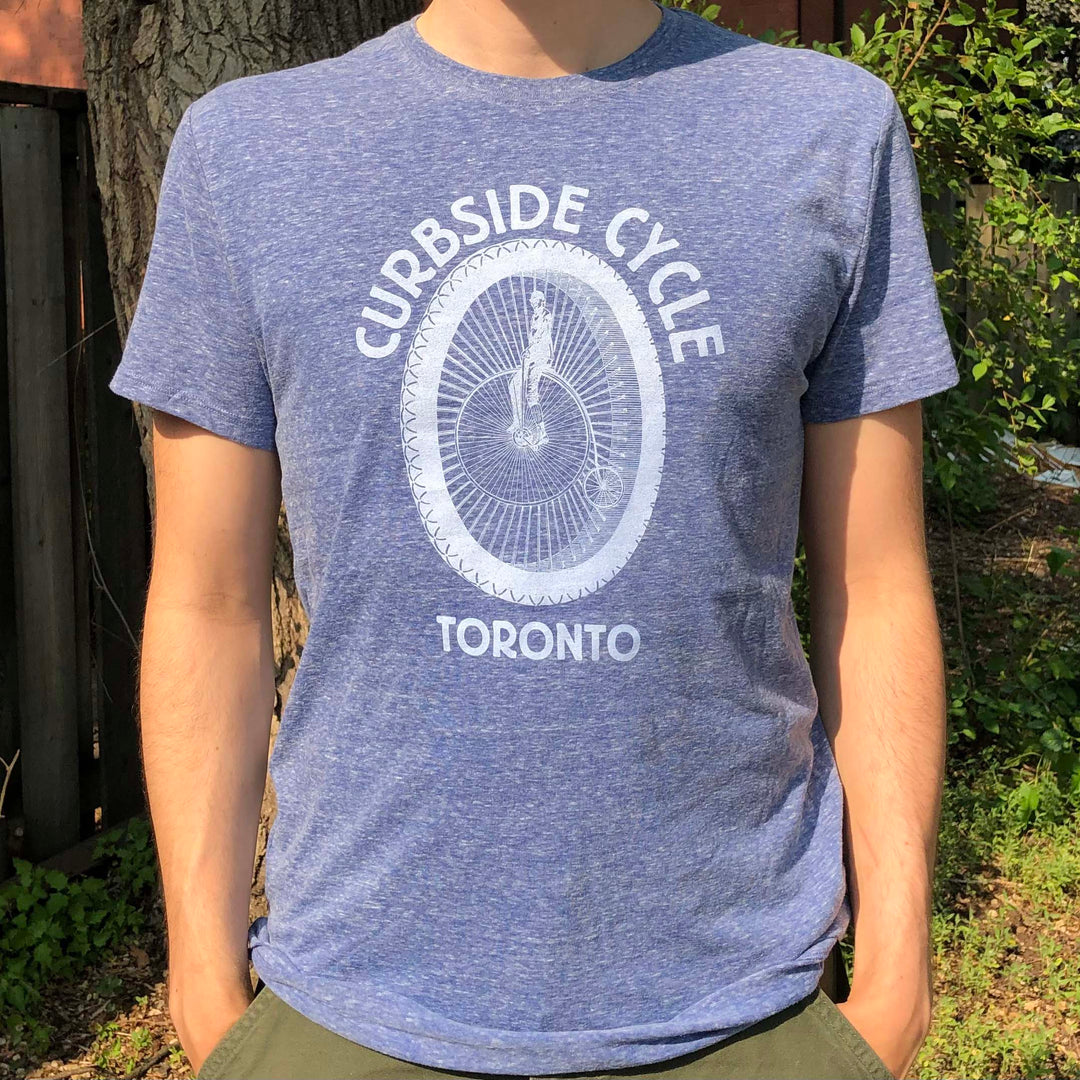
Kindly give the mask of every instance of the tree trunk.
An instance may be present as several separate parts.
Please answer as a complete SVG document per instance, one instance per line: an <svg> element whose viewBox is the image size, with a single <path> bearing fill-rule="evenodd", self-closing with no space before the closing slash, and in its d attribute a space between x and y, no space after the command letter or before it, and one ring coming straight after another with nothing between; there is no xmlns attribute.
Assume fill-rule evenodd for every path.
<svg viewBox="0 0 1080 1080"><path fill-rule="evenodd" d="M172 136L186 106L216 85L242 76L291 67L340 54L403 21L422 7L419 0L162 0L83 0L83 28L89 118L118 327L124 341L135 307L153 236L157 194ZM307 631L307 618L295 590L285 511L280 515L272 597L277 689L272 737L276 732ZM259 837L253 914L266 912L262 897L262 866L267 830L274 811L273 792L268 790ZM152 517L154 504L150 410L136 404Z"/></svg>

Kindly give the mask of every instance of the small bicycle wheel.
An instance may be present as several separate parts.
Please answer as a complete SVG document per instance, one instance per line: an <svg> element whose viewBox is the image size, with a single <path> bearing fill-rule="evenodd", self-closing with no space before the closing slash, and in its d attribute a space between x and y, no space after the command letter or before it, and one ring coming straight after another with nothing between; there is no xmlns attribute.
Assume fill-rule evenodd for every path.
<svg viewBox="0 0 1080 1080"><path fill-rule="evenodd" d="M621 499L623 488L622 481L617 470L608 466L598 466L588 471L583 478L585 497L598 509L609 509L617 505Z"/></svg>

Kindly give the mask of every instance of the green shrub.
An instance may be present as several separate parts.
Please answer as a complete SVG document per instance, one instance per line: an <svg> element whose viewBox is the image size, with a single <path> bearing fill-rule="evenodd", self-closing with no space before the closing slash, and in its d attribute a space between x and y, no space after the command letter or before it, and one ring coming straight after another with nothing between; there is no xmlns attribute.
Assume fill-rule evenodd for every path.
<svg viewBox="0 0 1080 1080"><path fill-rule="evenodd" d="M1037 768L1051 769L1065 796L1080 802L1080 565L1076 556L1054 547L1046 558L1047 577L981 572L964 572L959 580L966 601L964 615L968 648L962 646L954 626L946 636L951 667L958 672L950 684L950 744L973 752L992 744L1016 763L1027 760Z"/></svg>
<svg viewBox="0 0 1080 1080"><path fill-rule="evenodd" d="M891 85L909 123L924 191L927 227L938 234L950 256L937 275L946 320L963 377L960 388L927 401L932 497L952 491L952 512L972 520L993 501L986 470L1010 455L1001 435L1009 433L1023 444L1048 432L1051 413L1061 405L1075 405L1080 381L1080 217L1067 207L1065 183L1076 177L1080 161L1080 90L1059 56L1074 45L1074 32L1031 13L1017 20L1017 9L998 8L992 0L978 13L962 0L888 0L886 11L869 26L853 25L847 53L834 44L826 48L874 72ZM1021 454L1025 469L1035 471L1034 458Z"/></svg>
<svg viewBox="0 0 1080 1080"><path fill-rule="evenodd" d="M26 1037L40 1049L49 1034L35 1019L44 986L50 981L71 977L118 946L123 946L144 926L146 897L157 883L157 865L148 822L139 818L100 836L93 857L104 860L98 873L72 876L16 858L14 877L0 885L0 1033Z"/></svg>

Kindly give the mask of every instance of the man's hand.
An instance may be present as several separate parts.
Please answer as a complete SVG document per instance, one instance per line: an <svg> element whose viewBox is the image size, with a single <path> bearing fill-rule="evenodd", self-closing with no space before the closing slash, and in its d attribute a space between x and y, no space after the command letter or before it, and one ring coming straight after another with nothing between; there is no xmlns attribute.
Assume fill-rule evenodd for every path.
<svg viewBox="0 0 1080 1080"><path fill-rule="evenodd" d="M271 611L272 565L281 495L277 454L223 438L179 418L155 410L153 449L156 498L152 570L143 629L139 674L139 706L142 761L164 893L169 962L169 1010L194 1068L252 999L247 947L252 876L275 696Z"/></svg>
<svg viewBox="0 0 1080 1080"><path fill-rule="evenodd" d="M204 986L201 991L176 998L170 993L169 1012L181 1044L193 1071L197 1075L209 1054L232 1026L246 1010L254 995L250 992L246 995L234 988L221 986Z"/></svg>
<svg viewBox="0 0 1080 1080"><path fill-rule="evenodd" d="M906 1077L928 1034L932 1018L932 976L928 950L898 941L890 957L872 966L868 964L860 970L860 980L853 985L846 1001L836 1004L839 1009L873 1048L898 1080ZM869 918L864 925L870 926Z"/></svg>
<svg viewBox="0 0 1080 1080"><path fill-rule="evenodd" d="M928 997L909 1001L893 993L863 990L859 993L850 995L846 1001L837 1003L837 1007L871 1046L898 1080L906 1076L925 1040L930 1026L930 1002Z"/></svg>
<svg viewBox="0 0 1080 1080"><path fill-rule="evenodd" d="M928 1030L932 1003L929 934L932 884L945 758L945 681L939 629L926 555L922 484L921 403L914 402L852 419L806 425L801 526L806 548L810 599L811 663L821 714L845 792L844 849L855 942L851 993L842 1010L898 1077L906 1072Z"/></svg>

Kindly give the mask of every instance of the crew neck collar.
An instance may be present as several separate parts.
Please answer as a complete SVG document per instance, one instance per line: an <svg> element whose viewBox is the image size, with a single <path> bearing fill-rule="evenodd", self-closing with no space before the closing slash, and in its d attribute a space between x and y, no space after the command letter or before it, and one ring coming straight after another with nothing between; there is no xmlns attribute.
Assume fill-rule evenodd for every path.
<svg viewBox="0 0 1080 1080"><path fill-rule="evenodd" d="M655 68L658 57L662 55L674 33L679 11L652 0L661 12L660 22L647 39L630 53L608 65L585 72L545 77L519 76L487 71L464 64L439 51L427 42L416 27L418 13L390 30L405 51L411 64L422 70L425 79L435 78L443 84L504 100L513 99L562 99L577 94L620 85L629 79L647 74Z"/></svg>

